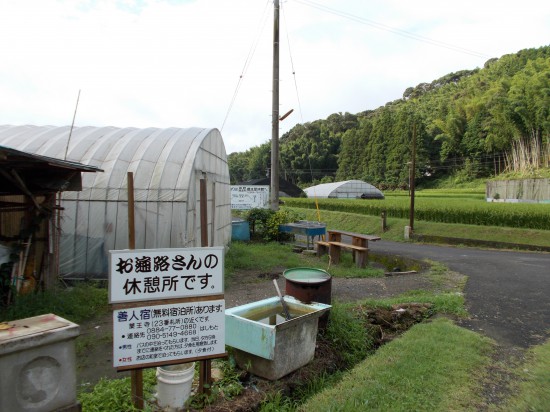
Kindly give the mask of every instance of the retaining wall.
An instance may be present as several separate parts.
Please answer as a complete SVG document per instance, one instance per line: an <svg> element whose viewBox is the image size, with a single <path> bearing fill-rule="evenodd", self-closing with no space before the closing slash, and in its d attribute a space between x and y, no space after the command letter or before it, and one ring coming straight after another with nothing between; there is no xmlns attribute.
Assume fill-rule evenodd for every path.
<svg viewBox="0 0 550 412"><path fill-rule="evenodd" d="M546 178L538 179L499 180L492 181L488 181L486 185L486 198L488 202L496 201L505 202L517 202L540 203L550 203L550 179Z"/></svg>

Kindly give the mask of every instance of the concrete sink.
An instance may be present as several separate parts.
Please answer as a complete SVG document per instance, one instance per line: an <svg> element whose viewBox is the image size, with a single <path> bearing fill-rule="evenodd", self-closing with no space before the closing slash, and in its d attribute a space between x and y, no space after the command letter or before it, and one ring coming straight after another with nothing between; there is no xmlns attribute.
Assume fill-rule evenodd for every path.
<svg viewBox="0 0 550 412"><path fill-rule="evenodd" d="M225 310L226 326L226 344L234 348L235 359L240 367L258 376L271 380L276 380L305 365L313 359L315 350L319 317L332 307L329 305L315 302L308 304L303 303L289 296L285 296L284 299L292 318L287 321L282 314L283 310L279 297L265 299Z"/></svg>

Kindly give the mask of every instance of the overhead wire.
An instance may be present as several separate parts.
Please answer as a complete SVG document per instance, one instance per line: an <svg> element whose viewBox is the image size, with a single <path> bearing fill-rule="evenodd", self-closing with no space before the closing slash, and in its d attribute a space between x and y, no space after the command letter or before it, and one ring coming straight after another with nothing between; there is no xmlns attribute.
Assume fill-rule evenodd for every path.
<svg viewBox="0 0 550 412"><path fill-rule="evenodd" d="M249 67L258 45L262 34L265 27L268 16L268 7L272 0L267 0L264 9L263 14L258 27L257 32L254 38L250 48L244 64L236 86L230 103L222 124L220 131L222 131L225 125L236 100L239 91L244 77Z"/></svg>
<svg viewBox="0 0 550 412"><path fill-rule="evenodd" d="M501 157L505 154L500 152L499 153L489 154L484 154L474 157L462 157L464 156L448 158L442 163L439 159L428 159L423 167L419 165L419 169L428 168L438 171L443 171L448 170L452 171L461 169L464 165L459 163L468 160L476 161L479 167L487 167L493 165L494 159L496 157ZM326 168L314 169L310 168L308 169L300 169L296 168L290 169L284 169L285 173L289 175L302 175L308 173L312 175L312 182L314 175L326 175L328 174L335 175L338 169L330 169ZM387 172L394 172L402 169L390 168L392 169L387 169Z"/></svg>
<svg viewBox="0 0 550 412"><path fill-rule="evenodd" d="M292 54L288 25L286 19L286 14L282 6L281 9L286 30L286 34L290 60L295 89L298 105L300 115L301 123L303 123L303 114L301 104L300 95L299 95L295 69Z"/></svg>
<svg viewBox="0 0 550 412"><path fill-rule="evenodd" d="M281 6L281 10L283 10L283 19L286 29L286 34L292 71L299 110L302 125L304 123L302 110L299 92L298 93L298 88L295 69L293 60L292 55L290 43L290 39L288 27L286 20L286 15L283 8ZM316 208L317 214L317 218L318 222L321 222L321 218L320 209L317 197L314 188L314 197ZM310 170L310 174L312 181L314 177L312 168L311 163L311 156L308 156L308 161ZM323 238L324 241L324 235Z"/></svg>
<svg viewBox="0 0 550 412"><path fill-rule="evenodd" d="M310 7L341 17L354 21L361 24L370 26L380 30L389 32L411 39L465 54L481 58L489 58L490 56L479 52L434 39L397 28L349 13L338 10L311 0L293 0L297 3Z"/></svg>

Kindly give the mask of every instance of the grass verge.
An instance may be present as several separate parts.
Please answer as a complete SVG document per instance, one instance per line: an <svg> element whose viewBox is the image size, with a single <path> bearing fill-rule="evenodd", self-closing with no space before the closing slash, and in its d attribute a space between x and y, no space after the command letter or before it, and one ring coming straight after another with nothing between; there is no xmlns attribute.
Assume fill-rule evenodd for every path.
<svg viewBox="0 0 550 412"><path fill-rule="evenodd" d="M416 220L414 223L415 233L430 236L434 236L480 240L494 242L511 242L529 245L550 247L550 234L548 230L525 229L491 226L486 226L440 223ZM375 234L387 240L404 241L404 227L409 225L409 219L387 218L388 231L382 231L381 218L371 216L340 212L328 211L321 211L321 220L326 223L328 228L334 228L368 234ZM317 212L313 209L291 208L308 220L317 220Z"/></svg>
<svg viewBox="0 0 550 412"><path fill-rule="evenodd" d="M518 368L516 372L519 378L518 383L514 391L516 393L506 404L503 410L512 411L550 411L550 340L544 344L530 349L526 357L526 362Z"/></svg>
<svg viewBox="0 0 550 412"><path fill-rule="evenodd" d="M492 347L491 341L479 335L456 326L448 319L440 318L431 322L417 325L407 332L400 338L381 348L373 355L357 366L336 385L316 395L300 407L299 411L337 411L382 410L402 411L419 410L464 410L469 406L464 402L472 402L479 397L474 377L482 372L483 368L489 361L488 354Z"/></svg>

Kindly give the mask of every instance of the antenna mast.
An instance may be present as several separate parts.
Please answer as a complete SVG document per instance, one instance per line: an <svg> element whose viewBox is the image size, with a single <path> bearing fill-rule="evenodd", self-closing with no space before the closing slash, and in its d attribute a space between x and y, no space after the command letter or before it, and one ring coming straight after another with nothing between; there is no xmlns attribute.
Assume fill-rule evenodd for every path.
<svg viewBox="0 0 550 412"><path fill-rule="evenodd" d="M81 90L79 88L79 90L75 107L75 110L73 116L71 127L67 143L65 153L64 160L68 159L67 158L68 151L69 147L75 120L76 115L79 101L80 94Z"/></svg>

